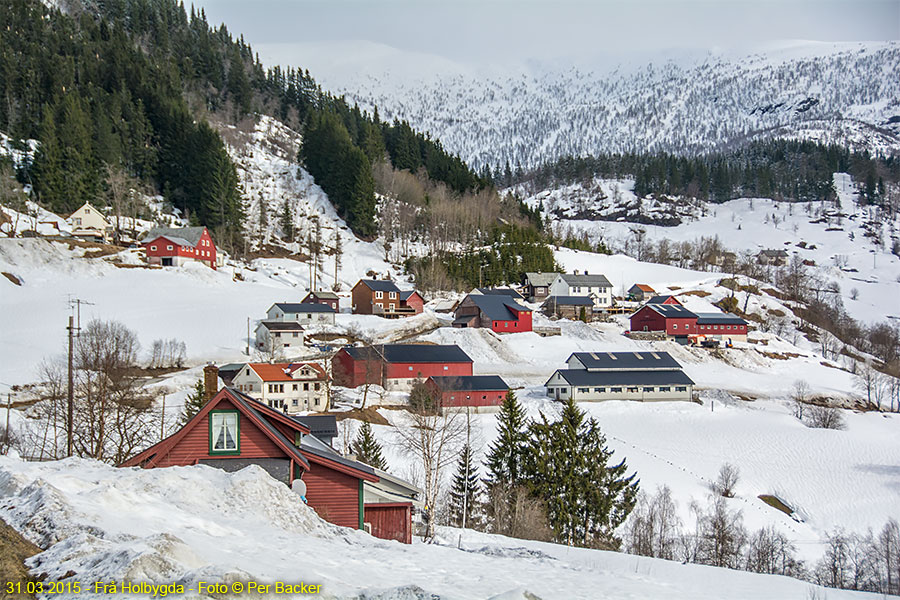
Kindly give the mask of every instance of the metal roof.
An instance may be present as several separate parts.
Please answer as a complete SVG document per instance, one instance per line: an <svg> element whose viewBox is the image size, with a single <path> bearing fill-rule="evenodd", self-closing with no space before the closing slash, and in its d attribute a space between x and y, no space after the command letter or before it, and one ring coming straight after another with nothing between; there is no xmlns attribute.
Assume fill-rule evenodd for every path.
<svg viewBox="0 0 900 600"><path fill-rule="evenodd" d="M697 318L696 314L688 310L684 307L680 305L650 304L649 303L644 306L655 311L663 316L667 318Z"/></svg>
<svg viewBox="0 0 900 600"><path fill-rule="evenodd" d="M401 291L399 294L399 299L403 301L406 301L413 293L417 293L417 291L415 290L411 290L407 291Z"/></svg>
<svg viewBox="0 0 900 600"><path fill-rule="evenodd" d="M608 279L603 274L564 274L566 273L560 275L565 282L570 286L581 286L592 287L611 288L612 286Z"/></svg>
<svg viewBox="0 0 900 600"><path fill-rule="evenodd" d="M389 291L400 292L399 288L392 281L384 280L371 280L361 279L357 284L362 284L374 291Z"/></svg>
<svg viewBox="0 0 900 600"><path fill-rule="evenodd" d="M669 299L672 298L678 301L673 295L657 295L652 297L645 302L648 304L662 304Z"/></svg>
<svg viewBox="0 0 900 600"><path fill-rule="evenodd" d="M737 325L747 324L747 321L732 313L697 313L697 324L739 324Z"/></svg>
<svg viewBox="0 0 900 600"><path fill-rule="evenodd" d="M307 295L314 297L324 299L339 299L339 297L336 293L328 291L312 291Z"/></svg>
<svg viewBox="0 0 900 600"><path fill-rule="evenodd" d="M381 352L387 362L392 363L418 363L431 362L440 363L463 362L470 363L474 361L457 345L398 344L380 346Z"/></svg>
<svg viewBox="0 0 900 600"><path fill-rule="evenodd" d="M470 294L464 301L470 299L490 320L516 320L517 316L513 311L524 312L531 312L531 310L519 304L510 297L503 295L494 295Z"/></svg>
<svg viewBox="0 0 900 600"><path fill-rule="evenodd" d="M550 296L545 300L544 305L560 305L567 306L565 305L584 306L593 306L593 302L591 298L586 296L567 296L561 295L559 296Z"/></svg>
<svg viewBox="0 0 900 600"><path fill-rule="evenodd" d="M333 461L350 468L367 474L377 478L375 471L372 467L364 463L344 457L325 443L312 435L301 437L300 449L304 452L329 460Z"/></svg>
<svg viewBox="0 0 900 600"><path fill-rule="evenodd" d="M433 376L429 378L443 391L505 391L510 388L501 377L494 375L480 375L476 376Z"/></svg>
<svg viewBox="0 0 900 600"><path fill-rule="evenodd" d="M181 245L196 247L206 227L198 226L200 227L172 228L160 227L150 230L141 242L146 242L151 241L159 237L165 237Z"/></svg>
<svg viewBox="0 0 900 600"><path fill-rule="evenodd" d="M569 358L575 357L587 370L596 371L615 371L632 370L636 371L651 370L681 370L681 366L668 352L575 352Z"/></svg>
<svg viewBox="0 0 900 600"><path fill-rule="evenodd" d="M303 331L303 326L294 321L261 321L258 326L262 326L271 331Z"/></svg>
<svg viewBox="0 0 900 600"><path fill-rule="evenodd" d="M554 376L558 374L568 383L573 386L648 385L695 385L692 380L680 370L614 371L590 371L582 369L567 369L555 371Z"/></svg>
<svg viewBox="0 0 900 600"><path fill-rule="evenodd" d="M291 416L291 418L306 426L313 436L336 437L338 433L336 422L336 417L333 415L308 415L304 416Z"/></svg>
<svg viewBox="0 0 900 600"><path fill-rule="evenodd" d="M550 272L546 273L542 272L526 272L526 282L535 287L546 287L552 284L552 283L560 273L554 272Z"/></svg>
<svg viewBox="0 0 900 600"><path fill-rule="evenodd" d="M521 300L525 298L515 290L510 288L477 288L470 293L477 294L500 296L506 296L516 300Z"/></svg>
<svg viewBox="0 0 900 600"><path fill-rule="evenodd" d="M329 305L317 303L276 303L272 306L280 308L285 313L313 313L317 312L330 313L336 313L335 309Z"/></svg>

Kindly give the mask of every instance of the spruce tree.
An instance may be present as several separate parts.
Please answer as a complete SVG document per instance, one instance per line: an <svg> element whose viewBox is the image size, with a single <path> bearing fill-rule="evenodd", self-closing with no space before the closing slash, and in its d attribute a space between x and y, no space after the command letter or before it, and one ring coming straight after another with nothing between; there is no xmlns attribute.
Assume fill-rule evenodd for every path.
<svg viewBox="0 0 900 600"><path fill-rule="evenodd" d="M199 412L206 403L205 398L205 388L202 376L194 386L192 393L187 396L184 403L179 423L183 425Z"/></svg>
<svg viewBox="0 0 900 600"><path fill-rule="evenodd" d="M374 436L369 422L363 422L357 434L356 438L351 444L351 452L355 454L357 460L364 463L381 470L387 470L387 464L382 455L382 448Z"/></svg>
<svg viewBox="0 0 900 600"><path fill-rule="evenodd" d="M472 449L467 443L463 448L458 461L456 474L454 476L450 493L450 522L452 526L459 527L476 528L480 493L480 484L477 468L472 459Z"/></svg>
<svg viewBox="0 0 900 600"><path fill-rule="evenodd" d="M287 198L285 198L282 207L280 218L280 224L285 240L289 242L294 242L294 228L293 213L291 209L290 204Z"/></svg>
<svg viewBox="0 0 900 600"><path fill-rule="evenodd" d="M528 449L528 420L524 410L513 392L509 390L501 406L497 419L498 436L488 452L487 459L487 484L491 486L502 484L512 486L517 485L523 480L523 461Z"/></svg>

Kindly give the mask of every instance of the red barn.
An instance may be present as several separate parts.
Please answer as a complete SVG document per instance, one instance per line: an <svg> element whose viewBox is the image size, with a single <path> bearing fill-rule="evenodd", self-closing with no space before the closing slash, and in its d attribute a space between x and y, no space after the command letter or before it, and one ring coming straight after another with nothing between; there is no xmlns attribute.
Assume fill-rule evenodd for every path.
<svg viewBox="0 0 900 600"><path fill-rule="evenodd" d="M406 385L417 379L423 379L432 376L449 376L472 375L473 360L461 349L455 345L399 344L390 344L375 346L342 348L332 360L332 371L335 384L347 387L355 387L368 383L388 387L392 385Z"/></svg>
<svg viewBox="0 0 900 600"><path fill-rule="evenodd" d="M676 337L683 337L697 334L697 315L680 305L658 304L652 304L648 303L631 315L630 320L632 331L665 332L667 336Z"/></svg>
<svg viewBox="0 0 900 600"><path fill-rule="evenodd" d="M479 376L436 376L429 377L426 383L434 398L438 400L441 407L467 406L479 407L486 406L499 406L510 389L501 377L494 375L481 375Z"/></svg>
<svg viewBox="0 0 900 600"><path fill-rule="evenodd" d="M453 326L458 328L475 327L489 328L497 333L527 332L532 330L532 311L516 302L513 298L505 295L495 295L469 294L459 305L456 310Z"/></svg>
<svg viewBox="0 0 900 600"><path fill-rule="evenodd" d="M199 261L216 270L217 261L216 247L206 227L189 227L185 228L156 228L150 231L140 243L145 250L149 263L165 266L180 266L191 260Z"/></svg>

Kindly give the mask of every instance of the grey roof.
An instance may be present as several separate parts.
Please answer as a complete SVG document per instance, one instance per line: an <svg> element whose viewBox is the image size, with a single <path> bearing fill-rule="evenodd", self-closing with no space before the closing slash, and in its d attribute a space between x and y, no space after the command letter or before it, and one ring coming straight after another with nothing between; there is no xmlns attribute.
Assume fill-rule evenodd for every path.
<svg viewBox="0 0 900 600"><path fill-rule="evenodd" d="M651 304L649 303L644 305L667 318L696 318L696 314L679 305Z"/></svg>
<svg viewBox="0 0 900 600"><path fill-rule="evenodd" d="M197 227L175 228L160 227L152 229L140 242L147 242L162 236L175 242L180 245L196 246L206 227Z"/></svg>
<svg viewBox="0 0 900 600"><path fill-rule="evenodd" d="M401 291L398 296L401 301L405 301L414 293L418 293L414 290L411 290L407 291Z"/></svg>
<svg viewBox="0 0 900 600"><path fill-rule="evenodd" d="M377 477L374 469L370 466L364 463L344 457L329 446L324 442L320 440L313 435L306 435L301 438L300 448L305 452L324 458Z"/></svg>
<svg viewBox="0 0 900 600"><path fill-rule="evenodd" d="M592 287L611 288L612 286L608 279L603 274L561 274L562 279L570 286L581 286Z"/></svg>
<svg viewBox="0 0 900 600"><path fill-rule="evenodd" d="M452 362L461 362L472 363L472 359L457 345L398 344L391 344L379 347L382 354L389 363Z"/></svg>
<svg viewBox="0 0 900 600"><path fill-rule="evenodd" d="M476 376L433 376L429 378L443 391L505 391L510 388L501 377L494 375L480 375Z"/></svg>
<svg viewBox="0 0 900 600"><path fill-rule="evenodd" d="M389 291L400 292L399 288L391 281L385 280L372 280L360 279L357 285L361 283L374 291Z"/></svg>
<svg viewBox="0 0 900 600"><path fill-rule="evenodd" d="M513 310L521 312L531 312L531 310L519 304L510 297L501 295L493 295L471 294L465 299L470 299L490 320L514 320L518 317L514 314Z"/></svg>
<svg viewBox="0 0 900 600"><path fill-rule="evenodd" d="M604 386L627 385L694 385L693 381L680 370L662 371L589 371L581 369L567 369L555 371L567 382L573 386Z"/></svg>
<svg viewBox="0 0 900 600"><path fill-rule="evenodd" d="M559 296L550 296L544 301L544 306L550 305L551 306L557 305L568 306L572 305L577 306L593 306L593 302L591 298L586 296L567 296L561 295Z"/></svg>
<svg viewBox="0 0 900 600"><path fill-rule="evenodd" d="M674 295L657 295L652 297L645 302L648 304L661 304L670 298L674 298Z"/></svg>
<svg viewBox="0 0 900 600"><path fill-rule="evenodd" d="M515 300L520 300L525 298L515 290L510 288L476 288L476 291L481 294L486 295L505 296L513 298Z"/></svg>
<svg viewBox="0 0 900 600"><path fill-rule="evenodd" d="M339 297L336 293L327 291L311 291L308 295L318 298L325 299L339 299Z"/></svg>
<svg viewBox="0 0 900 600"><path fill-rule="evenodd" d="M318 437L336 437L338 433L336 423L336 419L334 415L309 415L305 416L292 416L291 418L299 422L309 428L311 434Z"/></svg>
<svg viewBox="0 0 900 600"><path fill-rule="evenodd" d="M303 326L299 323L292 321L261 321L258 326L262 326L271 331L303 331Z"/></svg>
<svg viewBox="0 0 900 600"><path fill-rule="evenodd" d="M652 370L680 370L681 366L672 356L665 352L575 352L569 358L575 357L589 370L595 371Z"/></svg>
<svg viewBox="0 0 900 600"><path fill-rule="evenodd" d="M559 273L555 272L550 272L546 273L542 272L526 272L526 283L536 287L547 287L555 280Z"/></svg>
<svg viewBox="0 0 900 600"><path fill-rule="evenodd" d="M697 324L748 324L745 320L738 316L731 313L697 313Z"/></svg>
<svg viewBox="0 0 900 600"><path fill-rule="evenodd" d="M774 257L787 257L788 255L786 251L782 249L765 249L759 253L767 256Z"/></svg>
<svg viewBox="0 0 900 600"><path fill-rule="evenodd" d="M317 312L330 313L336 313L335 309L329 305L317 303L275 303L273 306L277 307L285 313L313 313Z"/></svg>
<svg viewBox="0 0 900 600"><path fill-rule="evenodd" d="M219 372L235 372L235 373L245 366L248 363L229 363L218 367Z"/></svg>
<svg viewBox="0 0 900 600"><path fill-rule="evenodd" d="M354 360L361 360L380 361L382 358L382 354L376 347L370 346L360 346L356 347L348 347L344 349Z"/></svg>

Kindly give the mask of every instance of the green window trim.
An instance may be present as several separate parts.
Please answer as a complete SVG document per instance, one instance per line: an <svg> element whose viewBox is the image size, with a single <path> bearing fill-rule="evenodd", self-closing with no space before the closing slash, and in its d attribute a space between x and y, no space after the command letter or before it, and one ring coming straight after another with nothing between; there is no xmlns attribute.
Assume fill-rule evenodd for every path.
<svg viewBox="0 0 900 600"><path fill-rule="evenodd" d="M358 496L359 510L358 529L363 530L364 528L364 483L362 479L358 479Z"/></svg>
<svg viewBox="0 0 900 600"><path fill-rule="evenodd" d="M209 455L224 456L232 455L233 456L240 455L240 415L238 410L211 410L208 414L208 429ZM218 414L230 414L235 414L236 420L236 449L232 450L214 450L213 445L213 415Z"/></svg>

